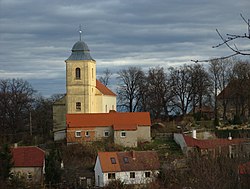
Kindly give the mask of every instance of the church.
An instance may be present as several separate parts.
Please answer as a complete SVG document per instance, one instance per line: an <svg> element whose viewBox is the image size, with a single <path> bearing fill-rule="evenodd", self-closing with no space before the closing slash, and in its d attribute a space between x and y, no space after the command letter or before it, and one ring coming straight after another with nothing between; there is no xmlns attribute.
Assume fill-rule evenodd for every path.
<svg viewBox="0 0 250 189"><path fill-rule="evenodd" d="M53 126L54 140L57 141L66 139L68 144L71 143L77 143L87 141L92 141L101 139L103 137L110 137L114 138L114 135L121 136L122 140L119 137L116 139L117 143L127 146L137 146L137 134L139 134L139 137L147 141L151 140L150 133L150 116L148 112L136 112L132 113L124 112L116 112L116 94L96 79L96 61L91 57L89 48L85 42L81 40L81 30L80 33L80 40L73 45L71 55L65 60L66 66L66 94L60 99L53 104ZM132 115L133 119L130 119ZM129 137L130 135L134 138Z"/></svg>

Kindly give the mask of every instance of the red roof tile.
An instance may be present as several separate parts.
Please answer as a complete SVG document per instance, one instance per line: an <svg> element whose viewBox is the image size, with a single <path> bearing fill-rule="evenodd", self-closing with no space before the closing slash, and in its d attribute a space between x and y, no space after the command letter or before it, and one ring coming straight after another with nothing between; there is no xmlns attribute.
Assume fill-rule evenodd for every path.
<svg viewBox="0 0 250 189"><path fill-rule="evenodd" d="M250 175L250 160L249 162L242 164L239 166L239 174L242 175Z"/></svg>
<svg viewBox="0 0 250 189"><path fill-rule="evenodd" d="M45 156L45 152L39 148L38 147L30 146L28 147L20 147L12 148L11 150L13 158L14 166L15 167L42 167L44 162Z"/></svg>
<svg viewBox="0 0 250 189"><path fill-rule="evenodd" d="M183 135L185 141L188 147L197 147L201 149L210 149L215 148L221 146L227 146L235 144L239 144L248 141L245 139L231 139L233 140L225 139L217 139L199 140L189 136Z"/></svg>
<svg viewBox="0 0 250 189"><path fill-rule="evenodd" d="M103 172L113 172L134 171L153 170L159 170L160 166L159 159L157 153L154 151L133 151L131 152L99 152L98 155L102 169ZM111 157L115 158L116 164L112 164L111 160L110 159ZM127 158L125 162L124 158Z"/></svg>
<svg viewBox="0 0 250 189"><path fill-rule="evenodd" d="M112 112L108 113L100 113L78 114L66 114L66 121L69 128L93 127L104 127L111 126L116 130L136 130L138 125L139 126L150 126L151 122L149 112Z"/></svg>
<svg viewBox="0 0 250 189"><path fill-rule="evenodd" d="M112 96L116 96L116 94L114 93L108 88L104 85L98 80L96 80L96 87L102 94Z"/></svg>

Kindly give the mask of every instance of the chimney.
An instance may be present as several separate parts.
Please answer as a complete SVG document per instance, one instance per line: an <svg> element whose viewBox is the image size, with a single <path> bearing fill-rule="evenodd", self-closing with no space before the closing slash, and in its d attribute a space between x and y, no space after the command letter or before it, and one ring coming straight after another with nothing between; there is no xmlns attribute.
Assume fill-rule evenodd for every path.
<svg viewBox="0 0 250 189"><path fill-rule="evenodd" d="M132 153L132 159L135 160L136 159L135 155L135 151L133 149L131 153Z"/></svg>
<svg viewBox="0 0 250 189"><path fill-rule="evenodd" d="M14 143L14 148L17 148L18 147L18 143Z"/></svg>

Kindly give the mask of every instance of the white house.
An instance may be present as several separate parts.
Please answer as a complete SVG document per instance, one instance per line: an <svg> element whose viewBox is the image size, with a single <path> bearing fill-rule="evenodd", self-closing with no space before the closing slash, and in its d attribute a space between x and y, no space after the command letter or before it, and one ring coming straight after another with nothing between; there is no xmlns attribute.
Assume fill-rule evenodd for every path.
<svg viewBox="0 0 250 189"><path fill-rule="evenodd" d="M95 175L95 186L100 187L107 185L110 181L115 180L119 180L127 184L145 184L153 181L159 172L160 165L158 156L155 151L132 151L130 152L99 152L96 160L95 169L94 167Z"/></svg>

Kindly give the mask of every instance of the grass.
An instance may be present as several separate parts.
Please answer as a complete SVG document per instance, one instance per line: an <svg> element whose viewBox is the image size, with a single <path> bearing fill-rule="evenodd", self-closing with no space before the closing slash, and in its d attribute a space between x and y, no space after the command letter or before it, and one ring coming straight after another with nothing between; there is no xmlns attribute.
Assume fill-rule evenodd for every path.
<svg viewBox="0 0 250 189"><path fill-rule="evenodd" d="M171 140L161 139L156 139L149 143L140 143L136 149L137 150L153 150L157 151L158 154L160 158L160 160L165 160L168 158L173 159L184 156L180 148L175 142L176 141Z"/></svg>

